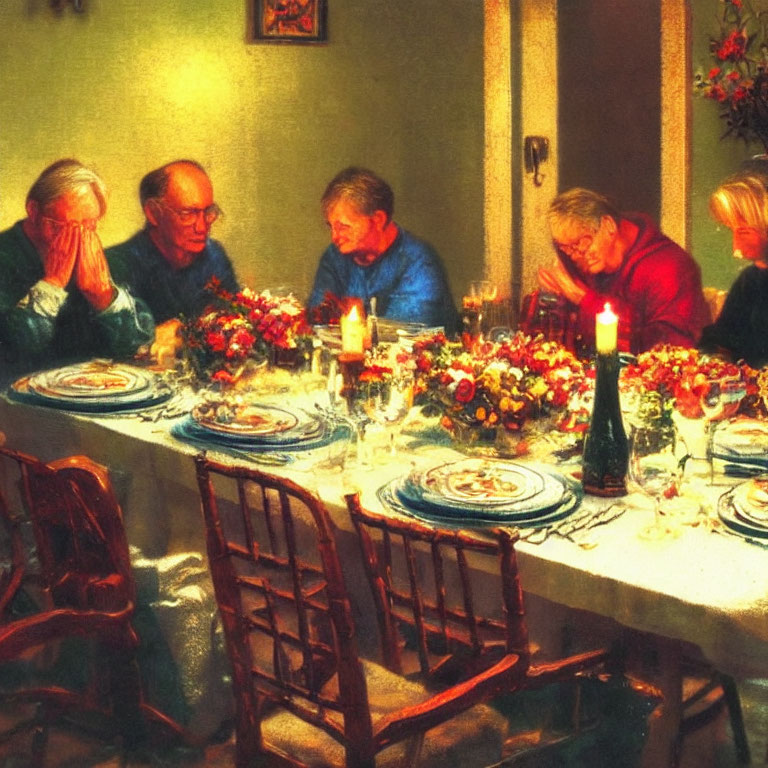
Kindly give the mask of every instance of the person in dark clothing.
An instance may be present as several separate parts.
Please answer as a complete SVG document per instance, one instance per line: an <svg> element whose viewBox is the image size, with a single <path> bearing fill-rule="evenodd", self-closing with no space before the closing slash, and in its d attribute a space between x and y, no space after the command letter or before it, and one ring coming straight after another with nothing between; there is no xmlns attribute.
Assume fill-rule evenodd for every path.
<svg viewBox="0 0 768 768"><path fill-rule="evenodd" d="M95 357L128 358L154 337L154 323L150 311L110 274L96 229L107 208L105 183L95 172L73 159L63 159L46 168L30 189L26 202L27 217L0 234L0 373L3 379L35 368Z"/></svg>
<svg viewBox="0 0 768 768"><path fill-rule="evenodd" d="M147 174L140 183L139 198L147 220L145 228L125 242L107 249L106 254L111 269L117 280L128 285L132 293L147 303L158 325L156 339L151 351L159 359L173 356L180 350L182 341L179 333L183 319L193 319L204 311L212 298L206 287L212 278L216 278L224 290L234 293L240 289L230 260L221 244L209 237L211 227L222 212L214 201L212 183L202 166L192 160L179 160L168 164Z"/></svg>
<svg viewBox="0 0 768 768"><path fill-rule="evenodd" d="M594 350L595 317L608 302L619 318L619 349L637 354L661 343L694 347L710 315L702 291L700 268L690 255L661 232L647 215L640 213L619 213L605 197L588 189L574 188L560 194L550 205L548 216L553 241L559 260L551 267L538 270L539 283L544 290L564 297L576 310L577 333L585 350Z"/></svg>
<svg viewBox="0 0 768 768"><path fill-rule="evenodd" d="M738 276L729 291L719 315L713 324L704 328L699 344L701 351L720 354L734 361L742 360L756 369L768 364L768 175L751 170L746 170L726 180L710 197L709 205L712 218L732 230L733 256L751 262Z"/></svg>

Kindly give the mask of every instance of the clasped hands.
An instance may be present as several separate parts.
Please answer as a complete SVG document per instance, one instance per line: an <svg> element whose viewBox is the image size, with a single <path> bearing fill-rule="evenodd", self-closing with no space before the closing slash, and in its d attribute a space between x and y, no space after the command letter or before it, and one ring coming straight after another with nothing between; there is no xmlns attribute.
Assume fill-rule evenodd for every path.
<svg viewBox="0 0 768 768"><path fill-rule="evenodd" d="M538 273L538 279L540 286L545 290L563 296L573 304L578 306L586 294L587 290L585 285L571 276L559 260L550 268L539 268Z"/></svg>
<svg viewBox="0 0 768 768"><path fill-rule="evenodd" d="M65 225L49 246L44 261L44 280L61 288L66 288L73 277L76 286L96 311L104 311L114 299L115 291L101 243L95 230L74 222Z"/></svg>

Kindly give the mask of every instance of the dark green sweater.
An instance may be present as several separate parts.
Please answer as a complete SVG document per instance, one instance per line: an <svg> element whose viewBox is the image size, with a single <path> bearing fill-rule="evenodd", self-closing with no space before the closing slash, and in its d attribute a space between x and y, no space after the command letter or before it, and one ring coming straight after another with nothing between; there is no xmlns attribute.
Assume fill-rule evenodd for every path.
<svg viewBox="0 0 768 768"><path fill-rule="evenodd" d="M77 288L70 286L67 298L56 317L50 317L37 313L32 305L19 308L18 303L44 275L42 261L35 247L23 231L22 222L17 222L13 227L0 233L0 378L6 378L10 372L16 374L43 367L51 367L69 361L94 357L126 358L132 356L141 345L149 343L154 338L154 324L151 314L142 302L135 300L134 308L100 312L94 310Z"/></svg>

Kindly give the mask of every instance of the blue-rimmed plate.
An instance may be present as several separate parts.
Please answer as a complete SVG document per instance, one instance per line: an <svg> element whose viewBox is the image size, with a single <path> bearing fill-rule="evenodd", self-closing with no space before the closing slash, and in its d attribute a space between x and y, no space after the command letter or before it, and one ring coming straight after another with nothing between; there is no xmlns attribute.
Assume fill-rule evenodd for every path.
<svg viewBox="0 0 768 768"><path fill-rule="evenodd" d="M768 466L768 423L755 419L744 419L740 418L721 425L717 428L713 436L712 457L728 460Z"/></svg>
<svg viewBox="0 0 768 768"><path fill-rule="evenodd" d="M430 510L442 516L455 515L461 516L478 514L492 509L495 515L506 515L510 518L522 519L537 515L558 505L562 502L568 488L568 481L562 475L542 468L536 470L524 465L516 465L532 472L530 477L533 493L524 490L518 499L513 494L507 497L499 496L495 503L473 502L457 498L451 493L446 494L433 491L422 479L427 473L414 473L402 479L397 489L397 494L403 503L411 506ZM496 463L492 460L461 460L441 467L443 475L450 474L451 468L455 467L459 470L462 484L464 483L464 469L472 466L469 461ZM515 465L508 462L498 462L499 466L504 466L507 471ZM507 475L507 477L528 477L526 473Z"/></svg>
<svg viewBox="0 0 768 768"><path fill-rule="evenodd" d="M95 361L37 373L18 380L11 385L9 394L13 399L31 404L96 415L141 410L155 406L167 401L173 394L172 390L155 375L142 369L120 364L111 365L102 361Z"/></svg>
<svg viewBox="0 0 768 768"><path fill-rule="evenodd" d="M412 474L411 479L420 486L425 496L431 496L437 500L469 507L503 506L520 504L542 493L547 482L542 474L522 464L478 458L470 458L437 466L423 473Z"/></svg>
<svg viewBox="0 0 768 768"><path fill-rule="evenodd" d="M250 439L214 432L201 428L194 419L189 417L171 426L171 434L178 439L202 447L219 448L242 452L273 452L277 450L283 452L306 451L325 446L338 439L349 436L350 428L345 425L337 425L333 426L323 422L320 431L310 437L299 435L292 440L286 438L280 442L262 440L256 437Z"/></svg>
<svg viewBox="0 0 768 768"><path fill-rule="evenodd" d="M298 417L289 411L277 407L254 403L231 404L227 403L211 403L205 402L194 407L191 414L193 419L201 429L218 434L249 438L258 438L275 435L292 429L298 425Z"/></svg>
<svg viewBox="0 0 768 768"><path fill-rule="evenodd" d="M768 527L758 524L752 523L738 512L734 504L734 496L735 492L740 486L734 488L721 496L718 502L718 515L721 521L731 530L751 538L768 540Z"/></svg>
<svg viewBox="0 0 768 768"><path fill-rule="evenodd" d="M399 480L395 480L380 488L377 494L381 502L386 506L400 513L420 520L453 528L466 528L485 527L497 525L514 525L520 528L545 527L565 518L578 508L583 498L583 492L579 483L562 478L567 487L559 503L549 508L526 513L521 513L508 510L504 511L494 508L466 511L461 514L455 511L446 514L433 507L404 502L397 492Z"/></svg>
<svg viewBox="0 0 768 768"><path fill-rule="evenodd" d="M105 361L96 360L39 372L31 375L26 380L27 390L42 398L59 402L78 402L82 400L105 401L140 400L147 397L148 392L157 382L156 377L151 372L129 365L112 363Z"/></svg>

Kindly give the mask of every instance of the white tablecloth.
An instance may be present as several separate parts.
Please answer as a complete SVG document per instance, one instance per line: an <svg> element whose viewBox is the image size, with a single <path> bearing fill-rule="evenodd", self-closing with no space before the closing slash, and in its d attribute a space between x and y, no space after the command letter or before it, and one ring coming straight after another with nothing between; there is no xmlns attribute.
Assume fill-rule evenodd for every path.
<svg viewBox="0 0 768 768"><path fill-rule="evenodd" d="M590 533L597 545L589 550L554 536L539 546L522 542L518 547L522 582L526 592L567 607L585 610L632 628L697 644L713 664L736 675L768 674L768 551L733 537L713 533L702 527L682 527L679 537L652 543L638 538L638 530L650 521L650 510L631 507L622 517ZM170 421L146 422L130 417L95 418L1 400L0 405L0 430L6 433L8 445L48 459L81 452L109 467L122 503L130 542L149 558L190 551L204 552L204 537L192 457L197 450L170 436ZM362 573L342 495L353 487L362 491L363 503L373 509L382 509L375 492L384 482L408 471L413 464L423 466L461 456L448 446L434 445L403 451L397 459L381 462L371 471L321 469L300 461L294 466L259 468L287 476L317 492L326 503L339 530L340 549L351 574ZM359 618L364 621L370 603L361 579L352 577L349 588L360 602ZM704 493L711 506L723 488L718 486ZM610 502L588 496L583 504L597 508Z"/></svg>

